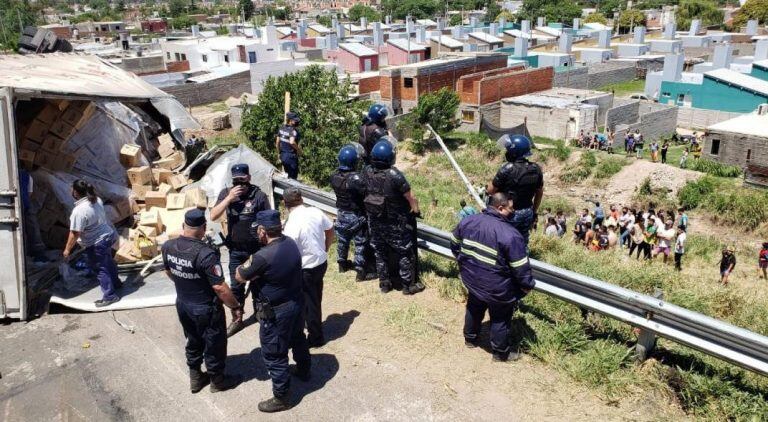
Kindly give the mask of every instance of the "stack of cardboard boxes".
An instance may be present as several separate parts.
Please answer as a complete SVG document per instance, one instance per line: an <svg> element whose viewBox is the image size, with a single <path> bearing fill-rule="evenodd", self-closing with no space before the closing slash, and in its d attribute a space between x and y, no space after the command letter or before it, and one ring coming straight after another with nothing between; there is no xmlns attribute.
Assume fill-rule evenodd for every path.
<svg viewBox="0 0 768 422"><path fill-rule="evenodd" d="M128 263L153 258L158 254L159 248L165 241L178 237L181 233L184 214L188 209L195 207L207 207L207 195L200 189L189 189L182 193L178 192L190 182L184 175L175 173L172 170L183 164L184 156L175 149L175 145L169 136L160 136L158 151L161 158L153 162L151 166L139 166L142 150L136 145L124 145L121 151L120 161L125 166L132 193L130 198L136 201L139 210L136 227L121 231L122 240L116 255L117 263Z"/></svg>

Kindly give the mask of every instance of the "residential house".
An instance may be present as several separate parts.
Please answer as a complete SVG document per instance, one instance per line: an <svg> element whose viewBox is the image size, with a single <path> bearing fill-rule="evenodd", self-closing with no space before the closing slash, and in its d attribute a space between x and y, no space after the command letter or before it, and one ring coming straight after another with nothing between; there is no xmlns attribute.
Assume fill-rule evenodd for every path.
<svg viewBox="0 0 768 422"><path fill-rule="evenodd" d="M435 36L430 37L430 46L435 55L439 52L449 53L452 52L462 52L464 48L464 43L453 38L445 35Z"/></svg>
<svg viewBox="0 0 768 422"><path fill-rule="evenodd" d="M707 128L703 152L703 156L727 164L741 166L745 171L745 183L768 187L768 104L762 104L755 112L736 117L713 125Z"/></svg>
<svg viewBox="0 0 768 422"><path fill-rule="evenodd" d="M325 55L328 61L336 64L347 73L360 73L378 70L379 66L379 52L359 43L348 42L350 43L338 43L338 49L325 51Z"/></svg>
<svg viewBox="0 0 768 422"><path fill-rule="evenodd" d="M491 51L502 47L504 43L503 39L497 37L481 31L469 33L467 38L466 43L473 44L477 45L477 51L483 52L487 51Z"/></svg>
<svg viewBox="0 0 768 422"><path fill-rule="evenodd" d="M382 49L387 55L387 65L392 66L397 66L412 63L416 63L427 59L427 53L428 47L424 45L414 42L408 39L396 38L398 39L389 39L386 44Z"/></svg>

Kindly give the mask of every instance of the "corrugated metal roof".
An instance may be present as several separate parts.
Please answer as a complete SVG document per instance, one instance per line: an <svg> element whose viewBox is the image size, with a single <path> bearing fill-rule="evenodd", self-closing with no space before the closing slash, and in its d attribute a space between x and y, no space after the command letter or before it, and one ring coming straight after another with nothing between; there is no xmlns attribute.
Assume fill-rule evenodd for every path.
<svg viewBox="0 0 768 422"><path fill-rule="evenodd" d="M493 43L503 43L502 39L481 31L476 31L478 32L473 32L469 34L469 36L490 44Z"/></svg>
<svg viewBox="0 0 768 422"><path fill-rule="evenodd" d="M708 127L708 131L728 132L761 137L768 138L768 115L759 115L755 113L751 113L733 118Z"/></svg>
<svg viewBox="0 0 768 422"><path fill-rule="evenodd" d="M378 55L376 51L359 43L340 43L339 46L340 47L359 57Z"/></svg>
<svg viewBox="0 0 768 422"><path fill-rule="evenodd" d="M390 39L386 42L402 50L410 52L417 51L421 51L426 50L426 46L416 43L412 41L410 42L406 39Z"/></svg>
<svg viewBox="0 0 768 422"><path fill-rule="evenodd" d="M461 47L465 44L453 38L448 36L443 35L441 36L434 36L430 38L432 41L437 42L449 48L456 48Z"/></svg>
<svg viewBox="0 0 768 422"><path fill-rule="evenodd" d="M764 95L768 96L768 82L757 78L728 69L722 68L703 73L705 77L709 77L718 80Z"/></svg>
<svg viewBox="0 0 768 422"><path fill-rule="evenodd" d="M154 87L133 74L116 67L97 57L88 55L54 53L42 55L0 55L0 86L58 94L66 94L101 97L128 98L147 98L170 97L170 95Z"/></svg>

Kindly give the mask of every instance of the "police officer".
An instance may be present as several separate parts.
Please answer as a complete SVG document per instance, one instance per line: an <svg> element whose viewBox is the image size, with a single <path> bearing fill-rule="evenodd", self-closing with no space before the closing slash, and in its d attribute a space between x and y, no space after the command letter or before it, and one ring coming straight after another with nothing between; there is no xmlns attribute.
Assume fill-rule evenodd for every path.
<svg viewBox="0 0 768 422"><path fill-rule="evenodd" d="M335 224L335 230L337 238L337 261L339 265L339 272L343 273L354 268L357 274L356 281L363 281L367 279L365 253L368 246L368 227L365 215L364 199L366 188L365 183L357 170L358 158L358 151L356 147L350 144L341 148L338 155L339 166L337 171L331 175L330 182L336 196L336 207L338 212ZM354 243L354 259L351 263L347 258L352 240Z"/></svg>
<svg viewBox="0 0 768 422"><path fill-rule="evenodd" d="M223 391L236 386L238 381L235 377L224 375L227 350L227 341L224 312L222 303L229 307L236 314L242 314L242 307L226 283L220 261L219 254L202 240L205 234L206 222L204 211L197 209L192 209L185 214L183 233L180 237L166 242L162 248L162 257L166 273L174 283L177 295L176 304L178 316L187 340L186 347L187 364L190 369L190 387L192 393L197 393L209 383L211 392ZM207 373L200 371L204 360Z"/></svg>
<svg viewBox="0 0 768 422"><path fill-rule="evenodd" d="M299 172L299 155L301 154L300 139L300 134L297 128L300 121L298 114L294 112L287 112L286 117L287 123L279 128L276 140L276 149L278 150L279 158L289 178L296 180Z"/></svg>
<svg viewBox="0 0 768 422"><path fill-rule="evenodd" d="M402 284L402 294L413 294L424 290L424 286L416 278L415 234L414 227L415 221L413 216L419 214L419 203L411 191L411 187L402 172L393 166L396 158L393 143L387 138L376 143L371 152L371 165L365 168L363 177L366 183L366 194L364 203L370 224L371 242L375 252L377 272L379 277L381 292L386 293L393 289L390 256L396 264Z"/></svg>
<svg viewBox="0 0 768 422"><path fill-rule="evenodd" d="M386 106L379 104L374 104L370 106L367 117L364 121L360 131L361 132L360 143L363 147L364 151L363 158L366 164L370 164L370 160L371 152L376 143L384 136L391 136L388 130L387 125L385 120L388 114Z"/></svg>
<svg viewBox="0 0 768 422"><path fill-rule="evenodd" d="M505 148L507 162L498 171L492 182L487 187L488 194L493 194L497 192L505 192L512 201L515 210L509 221L522 235L527 248L531 228L536 220L537 211L543 196L543 174L541 168L535 163L530 162L526 159L531 155L531 141L524 135L503 135L499 140L499 144Z"/></svg>
<svg viewBox="0 0 768 422"><path fill-rule="evenodd" d="M293 240L283 235L279 212L271 210L258 212L253 228L263 247L244 264L237 269L237 281L243 283L250 281L253 285L254 306L260 325L259 337L265 366L272 380L273 397L258 404L259 411L270 413L288 410L292 405L289 398L290 376L288 354L290 348L296 363L294 374L303 381L309 381L311 362L307 341L304 332L302 284L302 259L297 245Z"/></svg>
<svg viewBox="0 0 768 422"><path fill-rule="evenodd" d="M220 192L216 205L211 209L211 220L217 220L225 214L227 218L227 231L226 244L229 250L229 265L230 283L234 295L240 303L244 303L246 294L244 286L235 282L235 269L260 248L259 240L251 234L250 227L259 211L266 210L271 208L266 194L256 186L250 183L251 179L248 164L236 164L231 167L232 187L226 188ZM234 314L232 321L227 331L229 337L244 328L242 315L236 318Z"/></svg>
<svg viewBox="0 0 768 422"><path fill-rule="evenodd" d="M517 352L511 352L509 341L511 318L520 300L535 286L526 250L526 245L519 231L507 223L507 219L514 213L513 203L505 193L494 193L491 198L489 206L481 213L464 218L453 231L451 238L451 249L459 265L461 278L468 291L464 328L465 344L469 347L477 347L481 325L486 309L490 315L490 342L494 361L516 360L519 356Z"/></svg>

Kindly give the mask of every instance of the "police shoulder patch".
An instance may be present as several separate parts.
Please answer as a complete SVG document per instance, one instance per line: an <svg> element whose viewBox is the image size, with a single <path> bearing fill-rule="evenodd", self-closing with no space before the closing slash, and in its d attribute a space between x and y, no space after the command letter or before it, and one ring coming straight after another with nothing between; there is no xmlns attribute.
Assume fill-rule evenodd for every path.
<svg viewBox="0 0 768 422"><path fill-rule="evenodd" d="M211 268L212 274L213 274L218 277L222 277L223 276L223 272L222 268L220 264L216 264Z"/></svg>

